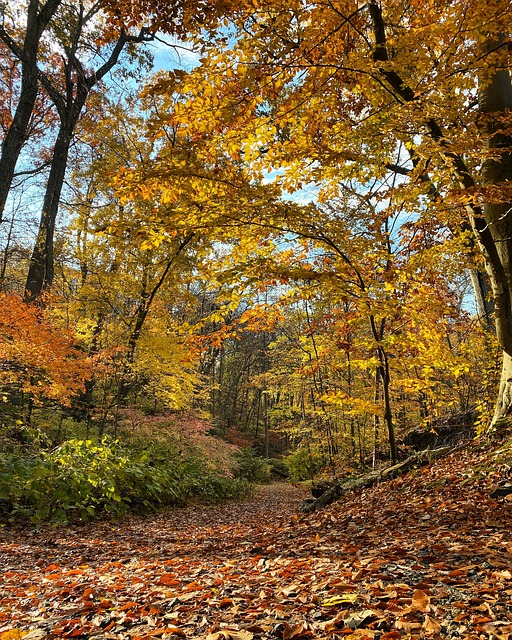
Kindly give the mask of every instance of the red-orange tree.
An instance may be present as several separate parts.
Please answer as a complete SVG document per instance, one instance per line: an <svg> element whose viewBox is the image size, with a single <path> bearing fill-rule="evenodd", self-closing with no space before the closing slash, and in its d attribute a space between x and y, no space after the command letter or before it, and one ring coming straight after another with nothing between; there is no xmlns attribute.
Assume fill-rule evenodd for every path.
<svg viewBox="0 0 512 640"><path fill-rule="evenodd" d="M26 304L17 295L0 293L0 387L4 394L4 402L12 401L16 394L25 394L37 403L46 400L55 401L62 405L69 405L73 396L81 390L91 371L91 363L84 353L78 349L77 344L72 335L52 319L48 311Z"/></svg>

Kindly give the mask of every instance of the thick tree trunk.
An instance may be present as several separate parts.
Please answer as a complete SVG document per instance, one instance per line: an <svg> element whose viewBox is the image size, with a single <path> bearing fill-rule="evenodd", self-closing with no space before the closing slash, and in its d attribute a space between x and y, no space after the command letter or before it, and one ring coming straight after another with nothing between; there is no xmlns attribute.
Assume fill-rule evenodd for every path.
<svg viewBox="0 0 512 640"><path fill-rule="evenodd" d="M512 357L507 352L503 352L503 360L499 392L492 424L495 424L497 421L510 415L512 411Z"/></svg>
<svg viewBox="0 0 512 640"><path fill-rule="evenodd" d="M25 290L25 299L32 302L47 288L52 285L54 273L54 236L56 220L59 208L60 200L66 172L69 149L75 123L70 126L62 125L55 146L43 205L38 234L31 258L29 268Z"/></svg>
<svg viewBox="0 0 512 640"><path fill-rule="evenodd" d="M31 64L23 64L21 95L11 125L3 142L0 160L0 223L3 219L5 207L14 176L15 168L23 146L26 140L26 134L37 96L37 71L34 59L33 69Z"/></svg>
<svg viewBox="0 0 512 640"><path fill-rule="evenodd" d="M487 227L490 231L495 248L495 256L486 255L488 271L495 301L495 321L498 340L503 350L503 366L500 387L492 423L512 413L512 202L504 202L499 198L488 197L488 201L483 205L483 213ZM493 153L482 165L482 182L485 187L494 187L512 180L512 137L501 132L501 119L512 107L512 84L509 70L496 70L492 77L482 77L479 95L479 106L482 116L482 130L488 137L488 147ZM499 40L487 43L488 52L497 51L502 42Z"/></svg>
<svg viewBox="0 0 512 640"><path fill-rule="evenodd" d="M21 62L21 85L20 98L14 114L13 119L2 144L0 160L0 223L3 219L3 215L6 203L13 179L16 165L23 146L27 138L27 132L38 93L38 81L37 58L40 38L49 21L59 6L62 0L48 0L38 13L39 4L38 0L30 0L27 9L27 22L23 46L20 50L4 28L0 25L0 38Z"/></svg>

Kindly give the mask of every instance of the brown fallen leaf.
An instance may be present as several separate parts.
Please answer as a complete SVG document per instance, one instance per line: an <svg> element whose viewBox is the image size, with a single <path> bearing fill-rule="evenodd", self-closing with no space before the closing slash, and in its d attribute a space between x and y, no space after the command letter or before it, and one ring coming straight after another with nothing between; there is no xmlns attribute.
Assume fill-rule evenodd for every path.
<svg viewBox="0 0 512 640"><path fill-rule="evenodd" d="M433 633L439 633L441 629L441 624L436 620L427 615L426 614L425 619L423 625L423 629L428 632Z"/></svg>
<svg viewBox="0 0 512 640"><path fill-rule="evenodd" d="M422 612L426 612L430 610L430 597L426 593L418 589L414 591L412 598L412 603L414 607L418 610Z"/></svg>
<svg viewBox="0 0 512 640"><path fill-rule="evenodd" d="M404 620L396 620L395 625L397 629L401 629L409 634L422 628L422 624L418 622L411 622Z"/></svg>
<svg viewBox="0 0 512 640"><path fill-rule="evenodd" d="M186 636L185 632L181 629L177 627L173 626L168 626L162 627L148 632L146 635L152 638L156 637L160 637L167 634L172 635L176 635L180 637L185 638Z"/></svg>
<svg viewBox="0 0 512 640"><path fill-rule="evenodd" d="M246 630L238 630L224 629L217 632L210 634L206 637L206 640L250 640L254 637L252 633Z"/></svg>
<svg viewBox="0 0 512 640"><path fill-rule="evenodd" d="M298 624L293 626L286 625L282 636L283 640L290 640L296 638L301 638L313 635L309 629L307 625L302 624Z"/></svg>

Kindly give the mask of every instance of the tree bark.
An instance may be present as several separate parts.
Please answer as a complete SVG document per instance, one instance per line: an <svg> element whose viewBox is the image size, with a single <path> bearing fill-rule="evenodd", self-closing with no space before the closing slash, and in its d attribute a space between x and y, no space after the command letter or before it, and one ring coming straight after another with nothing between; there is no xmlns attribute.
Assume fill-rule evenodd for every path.
<svg viewBox="0 0 512 640"><path fill-rule="evenodd" d="M38 79L37 58L40 39L45 28L61 3L61 0L48 0L38 13L39 0L30 0L27 9L27 22L23 47L19 48L16 43L5 30L4 25L0 26L0 38L21 62L21 86L20 97L11 124L2 144L0 160L0 224L2 221L6 203L13 179L16 165L23 146L27 138L27 132L38 93Z"/></svg>
<svg viewBox="0 0 512 640"><path fill-rule="evenodd" d="M476 301L477 305L478 313L479 318L483 325L494 330L493 314L494 308L494 303L490 295L491 292L488 280L486 278L486 274L477 269L470 269L469 273Z"/></svg>
<svg viewBox="0 0 512 640"><path fill-rule="evenodd" d="M483 215L496 249L496 256L494 261L487 256L487 267L494 296L496 331L499 343L503 350L503 362L500 386L492 424L512 414L512 202L496 201L490 196L483 206ZM506 68L494 72L491 77L480 78L479 107L482 119L481 131L488 137L488 147L492 154L482 165L482 183L484 187L498 186L512 180L512 136L500 132L502 117L512 109L512 85L510 73ZM506 52L500 53L501 40L487 42L485 53L504 57Z"/></svg>
<svg viewBox="0 0 512 640"><path fill-rule="evenodd" d="M36 242L31 257L25 289L25 301L33 301L46 289L52 285L54 274L54 232L67 165L69 149L73 134L74 124L61 126L54 149L49 177L47 184Z"/></svg>

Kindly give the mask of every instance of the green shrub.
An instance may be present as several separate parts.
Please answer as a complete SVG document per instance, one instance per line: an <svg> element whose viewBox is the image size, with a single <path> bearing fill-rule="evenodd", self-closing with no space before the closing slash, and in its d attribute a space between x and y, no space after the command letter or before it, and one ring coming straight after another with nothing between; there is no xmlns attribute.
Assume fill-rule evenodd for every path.
<svg viewBox="0 0 512 640"><path fill-rule="evenodd" d="M311 480L325 467L325 460L323 455L316 450L298 449L284 458L284 460L289 470L290 478L295 481L300 481Z"/></svg>
<svg viewBox="0 0 512 640"><path fill-rule="evenodd" d="M45 520L64 523L73 520L86 520L106 514L122 515L129 510L147 511L165 505L181 505L191 500L216 501L235 498L247 494L249 484L244 480L220 476L210 472L205 461L191 455L183 456L176 447L151 444L145 447L122 447L118 442L105 437L101 440L68 440L55 449L30 456L12 452L0 454L0 513L12 519L25 518L35 521Z"/></svg>
<svg viewBox="0 0 512 640"><path fill-rule="evenodd" d="M272 466L270 461L260 457L255 454L252 448L245 448L235 453L233 457L236 465L234 472L237 477L254 483L265 484L271 482L271 470Z"/></svg>
<svg viewBox="0 0 512 640"><path fill-rule="evenodd" d="M285 461L281 459L277 459L273 458L274 459L270 459L271 467L271 475L277 477L281 479L288 479L290 476L290 471Z"/></svg>

